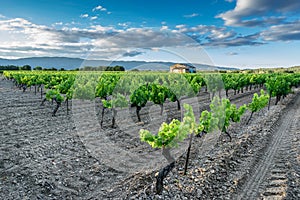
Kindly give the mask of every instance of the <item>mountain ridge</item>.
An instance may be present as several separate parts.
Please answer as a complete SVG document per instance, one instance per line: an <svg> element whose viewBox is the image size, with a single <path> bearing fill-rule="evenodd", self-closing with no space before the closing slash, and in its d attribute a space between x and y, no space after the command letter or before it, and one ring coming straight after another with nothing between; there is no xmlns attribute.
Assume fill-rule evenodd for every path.
<svg viewBox="0 0 300 200"><path fill-rule="evenodd" d="M63 68L69 70L79 68L85 66L90 66L94 67L99 66L114 66L118 65L120 66L124 66L126 70L130 70L134 69L145 70L162 71L169 70L170 65L176 64L176 62L152 61L119 61L97 60L85 60L80 58L58 57L27 57L29 58L10 59L0 58L0 66L14 65L19 66L29 65L33 67L40 66L44 68L53 68L53 67L58 69ZM199 70L238 70L238 68L228 67L214 66L210 65L190 63L193 65Z"/></svg>

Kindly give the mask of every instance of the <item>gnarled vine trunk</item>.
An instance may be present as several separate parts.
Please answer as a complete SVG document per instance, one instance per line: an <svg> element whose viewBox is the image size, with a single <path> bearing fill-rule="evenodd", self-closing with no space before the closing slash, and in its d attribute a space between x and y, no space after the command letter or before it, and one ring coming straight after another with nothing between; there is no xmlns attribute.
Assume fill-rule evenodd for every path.
<svg viewBox="0 0 300 200"><path fill-rule="evenodd" d="M175 159L171 156L169 148L163 148L162 151L162 155L166 158L169 163L167 166L162 168L159 172L156 178L156 190L157 194L162 194L163 188L163 181L165 177L170 173L175 166Z"/></svg>

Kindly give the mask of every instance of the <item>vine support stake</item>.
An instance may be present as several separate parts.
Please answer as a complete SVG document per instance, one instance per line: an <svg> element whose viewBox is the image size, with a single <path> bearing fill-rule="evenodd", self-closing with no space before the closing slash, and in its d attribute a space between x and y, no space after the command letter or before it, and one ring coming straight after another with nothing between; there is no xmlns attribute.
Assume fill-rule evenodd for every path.
<svg viewBox="0 0 300 200"><path fill-rule="evenodd" d="M188 162L189 160L191 147L192 145L193 133L190 134L189 145L187 151L186 161L185 162L184 175L186 175L188 166Z"/></svg>

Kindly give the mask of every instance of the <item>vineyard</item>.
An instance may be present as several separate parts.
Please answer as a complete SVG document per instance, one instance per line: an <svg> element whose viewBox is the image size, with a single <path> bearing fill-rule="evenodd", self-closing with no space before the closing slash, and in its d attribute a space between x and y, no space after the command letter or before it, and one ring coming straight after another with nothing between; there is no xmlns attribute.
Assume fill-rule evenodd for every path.
<svg viewBox="0 0 300 200"><path fill-rule="evenodd" d="M218 196L225 199L240 198L299 198L299 170L299 132L298 119L300 73L214 73L176 74L152 72L89 72L83 71L75 72L65 71L61 72L41 71L4 71L0 85L2 114L9 113L1 117L1 153L0 168L1 180L0 185L1 199L29 198L55 199L79 197L85 199L93 198L172 199L211 199ZM249 184L255 179L255 167L271 171L271 165L263 166L259 160L261 153L283 155L285 150L294 152L287 161L291 170L284 178L285 182L279 185L285 191L269 190L270 182L260 180L258 187ZM284 131L290 130L290 145L281 147L279 143L274 143L281 124L289 123ZM266 179L271 176L267 173L258 175ZM292 109L294 118L288 118ZM274 149L269 151L268 145L273 145ZM287 115L288 123L282 116ZM42 169L48 168L47 173Z"/></svg>
<svg viewBox="0 0 300 200"><path fill-rule="evenodd" d="M179 111L181 98L193 97L200 94L201 89L205 86L205 91L212 94L211 100L218 94L221 99L221 91L224 90L228 99L228 90L234 91L234 95L256 88L265 86L270 97L276 97L275 106L279 102L281 98L285 98L291 91L291 87L297 87L300 82L300 73L292 74L275 73L269 74L243 74L235 73L215 74L211 73L203 74L188 74L182 75L162 73L115 73L117 72L107 73L83 72L79 73L75 72L22 72L4 71L4 77L13 81L16 86L24 91L28 88L34 87L35 95L40 89L42 104L47 100L56 102L57 106L52 115L55 116L58 109L64 101L68 103L72 98L76 99L91 100L97 98L102 100L103 107L113 109L117 107L125 107L129 105L136 107L136 111L139 122L140 120L139 111L145 106L148 101L161 106L161 113L163 110L163 104L167 99L173 102L177 101ZM42 97L45 92L45 98Z"/></svg>

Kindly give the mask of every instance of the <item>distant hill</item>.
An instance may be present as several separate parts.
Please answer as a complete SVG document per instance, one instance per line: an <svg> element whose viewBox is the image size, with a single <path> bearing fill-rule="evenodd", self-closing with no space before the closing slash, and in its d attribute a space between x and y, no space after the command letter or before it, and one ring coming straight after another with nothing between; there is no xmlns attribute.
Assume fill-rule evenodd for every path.
<svg viewBox="0 0 300 200"><path fill-rule="evenodd" d="M124 66L126 70L138 69L141 70L165 71L168 71L170 66L176 63L168 62L157 62L135 61L117 61L95 60L86 60L78 58L56 57L28 57L30 58L12 59L0 59L0 66L13 65L20 66L29 65L33 67L40 66L44 68L51 68L53 67L58 69L63 68L69 70L86 66L90 66L94 67L99 66L115 66L117 65ZM237 68L233 68L213 66L209 65L197 64L192 64L199 70L237 70Z"/></svg>

